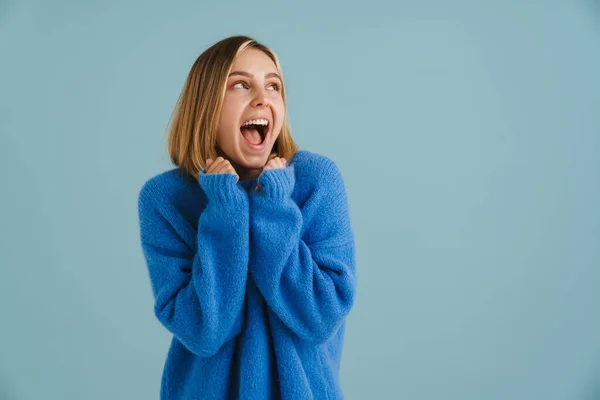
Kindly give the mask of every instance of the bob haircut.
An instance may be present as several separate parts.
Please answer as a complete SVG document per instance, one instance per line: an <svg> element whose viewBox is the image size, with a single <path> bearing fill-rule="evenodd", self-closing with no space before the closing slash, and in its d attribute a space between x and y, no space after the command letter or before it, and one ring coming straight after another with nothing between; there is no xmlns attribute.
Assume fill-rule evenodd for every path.
<svg viewBox="0 0 600 400"><path fill-rule="evenodd" d="M284 121L279 135L271 150L272 155L290 160L299 148L292 138L288 120L286 94L280 64L276 55L272 50L248 36L231 36L216 43L204 51L196 60L191 68L170 119L168 129L168 152L172 163L184 172L197 179L200 171L204 169L208 158L215 160L218 156L216 149L217 132L228 76L235 58L246 49L253 48L261 50L273 61L282 80L281 92L284 105Z"/></svg>

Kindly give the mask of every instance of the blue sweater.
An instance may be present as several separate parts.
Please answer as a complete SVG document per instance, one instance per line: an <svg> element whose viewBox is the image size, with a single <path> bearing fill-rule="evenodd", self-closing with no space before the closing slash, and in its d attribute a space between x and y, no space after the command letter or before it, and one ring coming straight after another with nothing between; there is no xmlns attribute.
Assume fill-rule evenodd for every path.
<svg viewBox="0 0 600 400"><path fill-rule="evenodd" d="M355 246L344 182L337 166L330 158L300 149L283 169L265 170L260 177L238 182L233 174L207 174L202 170L196 181L176 168L152 177L141 187L138 204L142 247L148 269L154 300L154 312L157 318L173 335L161 380L161 399L183 400L216 399L343 399L339 378L339 373L346 317L353 306L356 290ZM254 190L258 182L262 187L261 191Z"/></svg>

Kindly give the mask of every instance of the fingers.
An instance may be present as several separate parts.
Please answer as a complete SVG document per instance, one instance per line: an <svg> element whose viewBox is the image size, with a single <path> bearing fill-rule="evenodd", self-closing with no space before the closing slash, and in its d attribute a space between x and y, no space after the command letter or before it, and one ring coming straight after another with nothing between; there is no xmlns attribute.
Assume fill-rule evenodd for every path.
<svg viewBox="0 0 600 400"><path fill-rule="evenodd" d="M236 182L239 181L239 177L235 169L228 160L222 157L218 157L214 162L211 158L207 159L207 163L206 172L208 174L213 174L230 173L236 176L237 178Z"/></svg>
<svg viewBox="0 0 600 400"><path fill-rule="evenodd" d="M236 171L228 160L222 157L218 157L215 161L210 158L207 159L206 167L207 173L221 173L225 171L235 173ZM287 161L285 158L277 156L275 152L269 156L268 161L266 165L263 169L277 168L283 168L287 165Z"/></svg>
<svg viewBox="0 0 600 400"><path fill-rule="evenodd" d="M206 164L206 173L209 174L230 173L235 175L237 178L236 182L239 181L239 176L237 172L230 162L230 161L220 156L213 160L208 157ZM269 156L267 164L263 167L263 171L271 169L284 169L287 164L286 158L277 156L275 152Z"/></svg>
<svg viewBox="0 0 600 400"><path fill-rule="evenodd" d="M271 159L270 159L264 169L277 168L285 168L287 162L285 158L275 157Z"/></svg>
<svg viewBox="0 0 600 400"><path fill-rule="evenodd" d="M217 173L221 171L223 165L226 160L222 157L218 157L216 160L212 160L210 157L207 161L207 173Z"/></svg>

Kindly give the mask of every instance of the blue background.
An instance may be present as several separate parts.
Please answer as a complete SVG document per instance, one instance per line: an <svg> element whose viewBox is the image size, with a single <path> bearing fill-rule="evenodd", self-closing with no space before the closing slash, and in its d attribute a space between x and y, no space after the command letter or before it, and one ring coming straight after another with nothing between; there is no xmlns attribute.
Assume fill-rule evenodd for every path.
<svg viewBox="0 0 600 400"><path fill-rule="evenodd" d="M191 64L204 49L228 35L247 34L273 48L281 60L288 91L292 133L302 148L329 156L339 165L346 183L357 245L358 297L349 318L340 379L347 399L600 399L600 1L312 1L296 2L0 1L0 400L158 399L160 378L171 336L154 317L152 293L139 241L137 195L145 179L172 167L166 152L166 126Z"/></svg>

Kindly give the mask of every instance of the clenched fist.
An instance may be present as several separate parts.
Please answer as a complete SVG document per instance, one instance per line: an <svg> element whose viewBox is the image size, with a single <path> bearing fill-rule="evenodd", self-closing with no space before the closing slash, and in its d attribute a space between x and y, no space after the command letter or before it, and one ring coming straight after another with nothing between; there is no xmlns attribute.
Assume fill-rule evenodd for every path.
<svg viewBox="0 0 600 400"><path fill-rule="evenodd" d="M272 169L282 169L286 167L287 162L285 158L272 156L268 161L264 168L263 169L263 173L265 170ZM262 189L262 187L259 183L255 189L255 191L260 192Z"/></svg>
<svg viewBox="0 0 600 400"><path fill-rule="evenodd" d="M264 172L264 170L281 168L285 168L287 162L285 158L275 157L271 157L263 169Z"/></svg>
<svg viewBox="0 0 600 400"><path fill-rule="evenodd" d="M218 157L214 162L211 158L207 158L206 174L214 174L231 173L237 177L236 184L239 180L239 176L230 162L222 157Z"/></svg>

